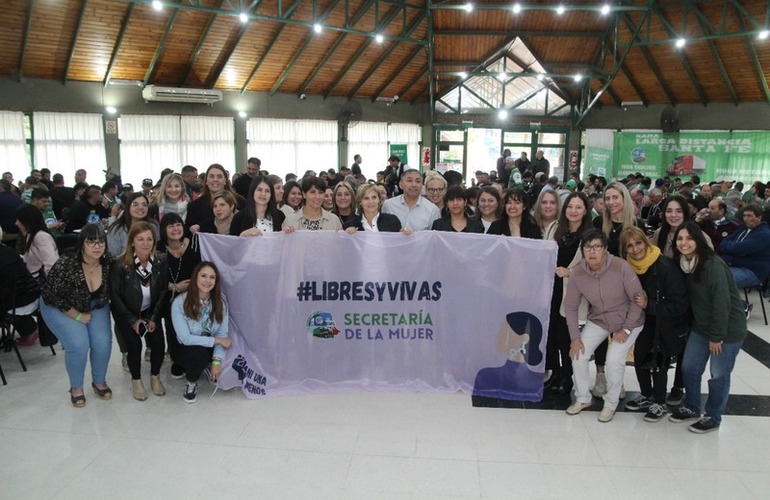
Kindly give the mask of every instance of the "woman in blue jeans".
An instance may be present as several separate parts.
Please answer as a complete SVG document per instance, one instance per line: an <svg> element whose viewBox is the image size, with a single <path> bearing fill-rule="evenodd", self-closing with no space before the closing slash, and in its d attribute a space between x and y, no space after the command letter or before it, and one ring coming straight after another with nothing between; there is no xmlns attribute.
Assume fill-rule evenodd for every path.
<svg viewBox="0 0 770 500"><path fill-rule="evenodd" d="M718 430L729 396L731 372L747 333L746 319L739 292L729 267L710 247L700 227L695 222L686 222L676 230L674 240L676 245L674 256L686 276L693 317L692 328L685 348L682 365L685 389L684 404L669 417L670 421L678 423L698 420L688 427L691 432L704 433ZM709 392L705 408L705 415L701 416L701 379L709 360L711 377L708 382Z"/></svg>
<svg viewBox="0 0 770 500"><path fill-rule="evenodd" d="M106 251L106 234L99 224L92 223L85 225L80 233L76 251L62 256L53 266L41 291L40 309L46 323L61 342L65 350L65 363L69 378L71 402L75 407L82 408L86 402L83 385L86 362L90 355L91 364L92 388L99 399L110 400L113 393L106 383L106 375L112 344L109 301L110 297L109 277L113 259Z"/></svg>

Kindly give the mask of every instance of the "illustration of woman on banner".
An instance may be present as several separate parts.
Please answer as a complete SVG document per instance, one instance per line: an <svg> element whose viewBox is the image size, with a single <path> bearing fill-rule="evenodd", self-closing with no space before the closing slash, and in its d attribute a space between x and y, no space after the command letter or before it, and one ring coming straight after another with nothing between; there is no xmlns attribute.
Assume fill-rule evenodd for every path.
<svg viewBox="0 0 770 500"><path fill-rule="evenodd" d="M473 396L524 401L538 402L542 399L543 383L543 370L535 371L535 367L539 366L543 360L543 353L540 346L543 335L543 325L537 317L527 312L514 312L507 314L498 332L496 340L497 351L506 353L508 358L503 366L480 369L474 383Z"/></svg>

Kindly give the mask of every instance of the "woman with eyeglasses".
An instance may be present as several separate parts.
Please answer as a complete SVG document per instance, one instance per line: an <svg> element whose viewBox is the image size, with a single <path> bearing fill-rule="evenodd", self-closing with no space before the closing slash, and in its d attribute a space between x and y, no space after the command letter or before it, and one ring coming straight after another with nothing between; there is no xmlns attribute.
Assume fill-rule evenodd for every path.
<svg viewBox="0 0 770 500"><path fill-rule="evenodd" d="M105 400L111 399L112 391L106 383L106 376L112 345L112 336L110 320L110 275L113 259L106 249L106 234L98 223L84 225L79 235L76 252L65 253L53 266L41 291L40 309L45 322L61 342L65 350L65 364L69 379L71 404L80 409L86 404L83 383L86 363L90 356L92 387L98 398Z"/></svg>
<svg viewBox="0 0 770 500"><path fill-rule="evenodd" d="M127 242L127 235L132 225L137 222L142 221L146 222L152 225L157 240L158 232L158 223L150 216L149 209L150 204L148 198L142 192L129 195L126 200L126 205L123 210L113 222L108 226L107 233L107 243L109 252L113 255L121 255L125 250Z"/></svg>
<svg viewBox="0 0 770 500"><path fill-rule="evenodd" d="M571 341L570 352L573 368L576 400L567 410L567 414L576 415L592 405L592 396L589 390L589 360L598 346L611 336L613 340L608 349L606 364L607 391L604 397L604 406L598 418L600 422L608 422L613 419L619 399L628 353L642 330L645 318L643 308L635 302L635 295L643 292L639 279L626 261L610 254L608 250L608 237L602 231L593 228L585 232L581 240L582 262L571 271L569 284L564 302L564 307ZM579 326L578 311L582 298L590 304L587 321L581 332Z"/></svg>
<svg viewBox="0 0 770 500"><path fill-rule="evenodd" d="M141 356L142 338L146 338L151 350L150 360L151 386L152 392L157 396L164 396L165 390L159 376L165 354L163 331L161 323L162 314L167 305L166 298L168 283L166 255L156 253L156 240L153 226L146 222L141 221L132 225L128 235L128 243L125 251L119 258L111 273L112 310L117 334L122 337L127 350L127 360L132 379L132 396L139 401L147 400L147 395L141 377Z"/></svg>

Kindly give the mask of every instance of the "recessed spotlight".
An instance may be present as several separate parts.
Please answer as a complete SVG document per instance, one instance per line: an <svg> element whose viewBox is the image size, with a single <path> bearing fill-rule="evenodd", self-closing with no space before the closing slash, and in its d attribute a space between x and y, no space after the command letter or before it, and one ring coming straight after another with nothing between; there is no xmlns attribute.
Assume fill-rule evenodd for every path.
<svg viewBox="0 0 770 500"><path fill-rule="evenodd" d="M238 114L239 117L243 119L247 118L248 115L247 112L243 111L239 111Z"/></svg>
<svg viewBox="0 0 770 500"><path fill-rule="evenodd" d="M564 14L565 10L565 8L564 6L560 4L557 8L556 11L557 14L560 15Z"/></svg>
<svg viewBox="0 0 770 500"><path fill-rule="evenodd" d="M383 43L384 39L383 35L378 33L378 34L375 35L375 41L378 43Z"/></svg>
<svg viewBox="0 0 770 500"><path fill-rule="evenodd" d="M460 78L462 79L466 79L468 76L467 72L463 71L459 73Z"/></svg>
<svg viewBox="0 0 770 500"><path fill-rule="evenodd" d="M607 15L610 13L610 6L607 4L605 4L601 9L601 14L606 16Z"/></svg>
<svg viewBox="0 0 770 500"><path fill-rule="evenodd" d="M675 44L677 48L682 48L685 46L686 42L687 41L683 38L680 38L676 40L676 44Z"/></svg>
<svg viewBox="0 0 770 500"><path fill-rule="evenodd" d="M113 114L117 113L117 109L113 106L107 106L105 109L108 114Z"/></svg>
<svg viewBox="0 0 770 500"><path fill-rule="evenodd" d="M319 23L315 23L313 27L315 33L321 33L323 28L321 24Z"/></svg>
<svg viewBox="0 0 770 500"><path fill-rule="evenodd" d="M163 6L162 2L159 0L153 0L152 5L153 9L157 11L161 11L163 7Z"/></svg>
<svg viewBox="0 0 770 500"><path fill-rule="evenodd" d="M469 2L470 3L466 3L463 7L464 10L469 13L473 11L474 7L474 5L473 4Z"/></svg>
<svg viewBox="0 0 770 500"><path fill-rule="evenodd" d="M521 11L521 6L519 3L515 3L512 8L513 13L516 14L520 13Z"/></svg>
<svg viewBox="0 0 770 500"><path fill-rule="evenodd" d="M248 22L248 18L249 19L247 14L243 12L242 11L239 15L239 18L240 22L244 24Z"/></svg>
<svg viewBox="0 0 770 500"><path fill-rule="evenodd" d="M768 38L769 34L770 36L770 30L769 32L766 28L765 30L760 31L759 35L758 33L758 38L763 40Z"/></svg>
<svg viewBox="0 0 770 500"><path fill-rule="evenodd" d="M507 118L508 117L508 113L507 110L503 109L501 109L498 113L498 117L503 120Z"/></svg>
<svg viewBox="0 0 770 500"><path fill-rule="evenodd" d="M573 76L575 82L580 82L582 80L583 76L582 74L577 74Z"/></svg>

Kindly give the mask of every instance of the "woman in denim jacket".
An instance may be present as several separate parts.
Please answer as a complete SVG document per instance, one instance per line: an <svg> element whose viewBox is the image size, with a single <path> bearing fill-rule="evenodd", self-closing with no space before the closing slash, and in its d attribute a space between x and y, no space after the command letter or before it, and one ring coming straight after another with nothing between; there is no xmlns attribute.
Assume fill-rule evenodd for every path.
<svg viewBox="0 0 770 500"><path fill-rule="evenodd" d="M180 346L178 361L184 369L187 382L183 396L186 403L194 403L197 399L197 382L205 368L210 367L211 379L216 380L221 372L221 365L225 352L231 346L231 341L228 337L228 308L226 300L222 293L217 269L213 263L205 261L197 265L193 271L190 286L187 292L180 295L173 301L171 314L174 327Z"/></svg>

